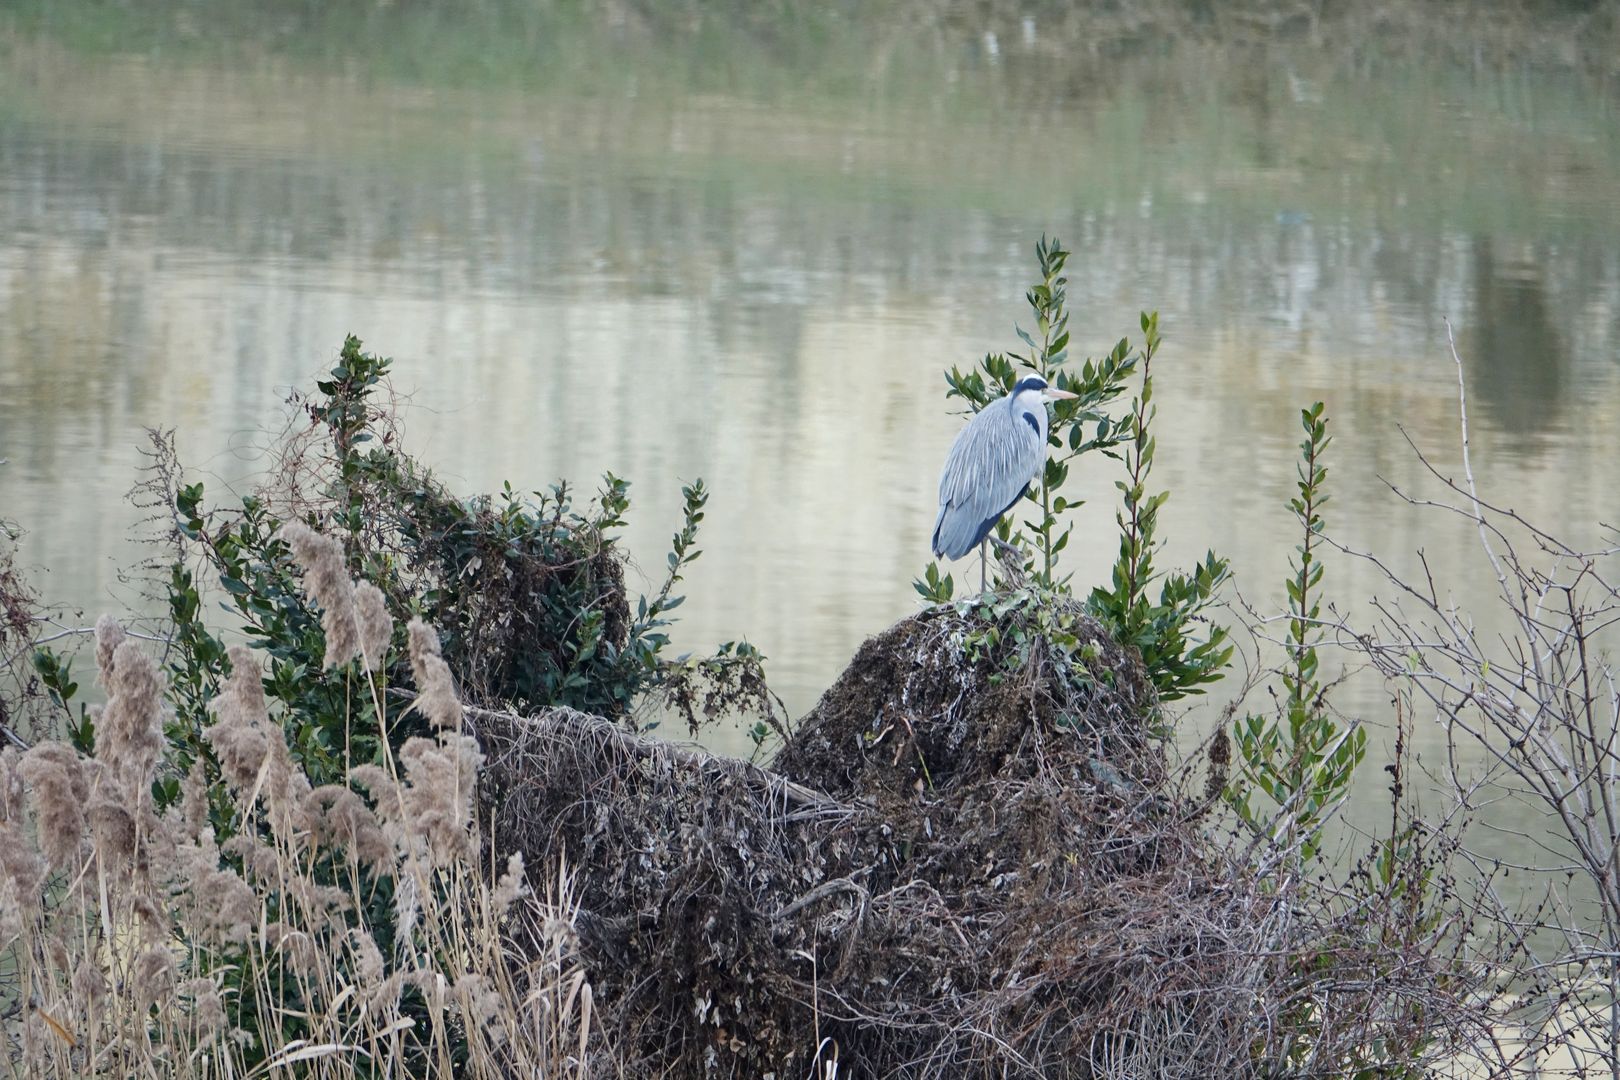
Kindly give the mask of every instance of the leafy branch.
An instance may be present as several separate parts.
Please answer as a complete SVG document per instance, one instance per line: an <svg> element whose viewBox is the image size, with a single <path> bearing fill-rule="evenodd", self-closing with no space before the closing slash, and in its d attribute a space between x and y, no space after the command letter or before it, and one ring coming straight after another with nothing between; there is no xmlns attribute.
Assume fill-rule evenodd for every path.
<svg viewBox="0 0 1620 1080"><path fill-rule="evenodd" d="M1279 673L1284 691L1279 716L1246 715L1235 722L1233 733L1239 752L1240 773L1228 791L1228 799L1243 820L1258 830L1273 834L1290 850L1297 839L1303 859L1310 860L1319 852L1318 830L1332 806L1347 794L1355 769L1365 756L1366 732L1360 726L1340 727L1330 715L1319 673L1321 591L1324 569L1317 551L1326 524L1321 512L1329 497L1325 489L1328 472L1322 458L1331 440L1322 402L1300 411L1305 438L1300 445L1297 491L1287 505L1303 535L1285 583L1288 600L1288 658ZM1252 804L1251 793L1257 787L1275 806L1269 815Z"/></svg>
<svg viewBox="0 0 1620 1080"><path fill-rule="evenodd" d="M1149 585L1159 577L1153 565L1159 511L1169 497L1169 491L1150 493L1147 486L1157 445L1151 429L1158 410L1153 403L1152 362L1161 345L1157 312L1141 314L1144 345L1141 355L1142 387L1123 426L1125 479L1115 483L1123 498L1116 516L1120 545L1108 588L1093 588L1088 603L1091 612L1108 627L1120 643L1137 647L1162 702L1202 693L1201 686L1220 679L1233 651L1226 628L1210 623L1203 614L1229 576L1229 563L1211 551L1189 571L1165 575L1156 601L1149 597ZM1209 627L1200 640L1193 627L1200 622Z"/></svg>

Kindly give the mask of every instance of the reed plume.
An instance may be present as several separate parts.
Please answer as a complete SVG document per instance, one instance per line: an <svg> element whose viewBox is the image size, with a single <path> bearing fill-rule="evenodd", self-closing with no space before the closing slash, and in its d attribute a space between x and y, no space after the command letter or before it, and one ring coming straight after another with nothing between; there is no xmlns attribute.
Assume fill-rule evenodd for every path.
<svg viewBox="0 0 1620 1080"><path fill-rule="evenodd" d="M130 806L144 805L150 799L149 789L165 745L162 722L165 680L152 659L133 640L122 640L111 652L110 666L101 671L110 696L96 726L96 760L115 778ZM98 632L98 656L103 651Z"/></svg>
<svg viewBox="0 0 1620 1080"><path fill-rule="evenodd" d="M287 1064L318 1080L349 1080L358 1068L390 1075L584 1078L582 996L554 991L584 981L571 950L534 960L514 952L503 925L522 918L541 936L575 917L571 897L537 899L526 886L521 855L490 867L474 807L482 756L477 740L461 731L462 710L432 627L413 620L407 642L424 714L439 731L382 754L400 770L357 764L348 782L313 785L271 706L258 653L237 644L221 662L199 758L186 760L174 801L159 815L151 796L155 779L182 771L163 728L165 681L156 661L112 619L102 618L95 634L97 666L110 698L96 719L93 759L58 741L0 753L0 939L27 1002L11 1051L12 1071L45 1077L83 1076L88 1052L98 1075L256 1075ZM338 546L302 524L284 529L326 630L328 667L359 657L370 671L387 666L394 628L381 590L348 579ZM52 893L52 879L75 886Z"/></svg>
<svg viewBox="0 0 1620 1080"><path fill-rule="evenodd" d="M381 590L370 581L362 581L354 586L354 599L357 618L362 661L366 670L375 672L381 669L392 639L394 622L388 611L385 597Z"/></svg>
<svg viewBox="0 0 1620 1080"><path fill-rule="evenodd" d="M451 671L442 657L438 634L418 617L408 623L408 649L418 693L414 708L436 726L442 729L459 730L463 719L462 706L457 696Z"/></svg>
<svg viewBox="0 0 1620 1080"><path fill-rule="evenodd" d="M31 794L41 850L52 867L60 871L76 870L82 861L81 844L86 831L85 808L89 798L88 763L67 745L44 741L30 749L22 759L19 771ZM14 843L0 839L0 859L10 871L11 861L5 853L16 848Z"/></svg>
<svg viewBox="0 0 1620 1080"><path fill-rule="evenodd" d="M289 545L294 559L303 571L305 591L322 608L322 627L325 638L324 666L328 668L340 667L361 652L361 640L354 585L346 570L341 544L296 520L282 527L280 537Z"/></svg>

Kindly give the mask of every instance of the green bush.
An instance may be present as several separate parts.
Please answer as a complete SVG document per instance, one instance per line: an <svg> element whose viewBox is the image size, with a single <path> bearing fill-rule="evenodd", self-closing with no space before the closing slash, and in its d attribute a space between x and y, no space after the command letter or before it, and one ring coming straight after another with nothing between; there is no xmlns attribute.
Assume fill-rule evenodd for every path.
<svg viewBox="0 0 1620 1080"><path fill-rule="evenodd" d="M172 646L166 655L176 768L158 779L162 805L179 797L178 774L212 755L202 738L221 679L228 634L240 634L268 657L265 692L280 707L292 753L316 783L334 782L355 765L382 762L385 748L424 731L415 715L382 715L361 692L358 661L327 665L333 616L306 599L285 534L292 521L313 524L341 542L345 569L381 592L381 609L400 624L417 615L440 627L445 658L464 697L483 705L523 712L563 705L631 724L639 702L662 698L692 727L727 712L747 709L779 729L778 704L764 683L761 654L745 642L728 642L708 658L669 657L668 626L684 598L674 590L699 553L695 542L708 496L701 480L684 487L683 523L674 537L658 590L631 602L624 585L625 558L613 537L630 508L627 482L608 473L597 497L580 506L565 483L527 497L506 486L497 496L456 497L402 449L385 391L391 361L368 352L352 336L345 341L338 363L311 395L295 397L300 421L283 444L267 483L232 506L207 508L203 484L186 482L168 438L157 434L149 488L172 515L174 552L164 584ZM41 650L35 665L65 710L76 688L68 660ZM81 708L71 727L78 746L94 749L93 723ZM227 627L204 615L215 594L233 618ZM376 672L384 687L399 680L399 670Z"/></svg>
<svg viewBox="0 0 1620 1080"><path fill-rule="evenodd" d="M1319 556L1325 524L1321 511L1328 500L1324 454L1331 441L1322 401L1300 411L1305 437L1300 446L1297 492L1286 504L1303 535L1285 585L1288 601L1286 659L1277 673L1283 686L1276 715L1247 714L1235 721L1232 734L1238 748L1239 773L1229 791L1229 802L1247 825L1272 835L1285 850L1298 850L1303 860L1313 859L1321 849L1318 833L1332 807L1347 795L1355 770L1365 756L1366 729L1358 725L1341 726L1332 716L1319 670L1321 595L1324 567ZM1269 808L1255 804L1255 792L1263 793L1270 802Z"/></svg>

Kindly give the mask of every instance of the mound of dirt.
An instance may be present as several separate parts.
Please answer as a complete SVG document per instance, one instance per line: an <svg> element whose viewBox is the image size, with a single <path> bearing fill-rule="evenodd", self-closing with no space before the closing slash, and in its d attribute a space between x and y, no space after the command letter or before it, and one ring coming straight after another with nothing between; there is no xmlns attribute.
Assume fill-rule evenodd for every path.
<svg viewBox="0 0 1620 1080"><path fill-rule="evenodd" d="M560 710L527 719L479 713L496 837L522 849L535 867L562 853L579 873L584 909L581 942L609 1034L634 1075L800 1077L836 1058L839 1077L1238 1076L1247 1071L1253 998L1242 990L1256 951L1251 916L1235 901L1165 778L1165 761L1145 725L1154 700L1137 661L1076 612L1065 613L1079 646L1056 650L1014 615L943 606L907 619L867 642L767 769L627 735L602 720Z"/></svg>

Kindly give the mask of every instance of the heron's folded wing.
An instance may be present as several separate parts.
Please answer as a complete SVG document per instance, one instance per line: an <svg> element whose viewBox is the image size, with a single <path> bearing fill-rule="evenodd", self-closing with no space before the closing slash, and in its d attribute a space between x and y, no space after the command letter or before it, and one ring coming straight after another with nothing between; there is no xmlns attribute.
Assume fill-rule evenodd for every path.
<svg viewBox="0 0 1620 1080"><path fill-rule="evenodd" d="M991 404L974 417L958 436L948 454L940 482L940 511L934 535L934 550L954 559L966 554L1010 506L1044 465L1045 447L1036 430L1011 412L1004 401Z"/></svg>

